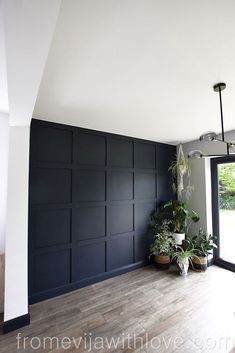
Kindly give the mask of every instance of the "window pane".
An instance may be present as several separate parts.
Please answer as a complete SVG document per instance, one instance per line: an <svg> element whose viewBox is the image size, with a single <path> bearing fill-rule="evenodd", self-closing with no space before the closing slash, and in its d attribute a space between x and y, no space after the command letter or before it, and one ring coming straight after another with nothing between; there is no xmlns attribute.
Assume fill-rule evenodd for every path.
<svg viewBox="0 0 235 353"><path fill-rule="evenodd" d="M218 167L219 193L219 204L220 208L219 212L220 234L220 258L231 263L235 263L235 163L229 163L225 164L219 164Z"/></svg>

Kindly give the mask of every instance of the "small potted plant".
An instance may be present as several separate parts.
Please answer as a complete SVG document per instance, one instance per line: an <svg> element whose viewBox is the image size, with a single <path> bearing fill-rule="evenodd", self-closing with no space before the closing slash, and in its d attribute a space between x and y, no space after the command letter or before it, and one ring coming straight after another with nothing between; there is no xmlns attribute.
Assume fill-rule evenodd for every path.
<svg viewBox="0 0 235 353"><path fill-rule="evenodd" d="M173 239L172 234L169 229L169 220L164 220L162 224L161 228L158 233L154 236L154 241L151 245L150 247L150 251L151 255L154 255L154 259L156 264L158 268L163 269L168 269L170 268L171 258L175 244L174 237Z"/></svg>
<svg viewBox="0 0 235 353"><path fill-rule="evenodd" d="M173 231L175 239L176 245L182 245L183 241L184 239L185 241L185 234L187 234L192 223L193 222L195 223L199 221L200 218L198 214L194 211L192 209L191 213L188 208L188 203L186 202L181 202L177 200L170 200L165 203L162 207L169 212L170 212L171 222L173 227Z"/></svg>
<svg viewBox="0 0 235 353"><path fill-rule="evenodd" d="M198 234L187 238L187 243L189 248L194 251L195 256L192 260L192 267L197 271L206 271L207 269L208 259L208 255L211 254L213 249L218 247L217 246L213 241L217 238L216 237L209 234L200 229Z"/></svg>
<svg viewBox="0 0 235 353"><path fill-rule="evenodd" d="M188 273L188 270L190 262L192 263L192 260L195 256L194 250L192 249L184 249L181 247L176 247L176 251L173 254L173 259L175 259L181 276L186 277Z"/></svg>

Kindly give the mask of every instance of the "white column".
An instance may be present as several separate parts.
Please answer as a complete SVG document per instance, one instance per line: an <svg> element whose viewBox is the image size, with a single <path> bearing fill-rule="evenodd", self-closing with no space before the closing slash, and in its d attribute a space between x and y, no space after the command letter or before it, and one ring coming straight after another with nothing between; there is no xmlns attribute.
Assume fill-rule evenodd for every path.
<svg viewBox="0 0 235 353"><path fill-rule="evenodd" d="M29 126L14 126L10 128L9 152L8 171L7 207L6 226L5 261L5 293L4 316L4 322L28 313L28 224L28 187L29 165L29 140L30 130Z"/></svg>
<svg viewBox="0 0 235 353"><path fill-rule="evenodd" d="M8 164L8 156L9 134L9 118L8 114L4 114L0 113L0 313L4 312L4 294L5 268L4 263L5 245L6 223L6 215L7 193L7 186Z"/></svg>
<svg viewBox="0 0 235 353"><path fill-rule="evenodd" d="M0 255L5 252L5 240L6 218L6 210L7 190L7 184L8 156L9 134L9 116L6 114L0 114Z"/></svg>

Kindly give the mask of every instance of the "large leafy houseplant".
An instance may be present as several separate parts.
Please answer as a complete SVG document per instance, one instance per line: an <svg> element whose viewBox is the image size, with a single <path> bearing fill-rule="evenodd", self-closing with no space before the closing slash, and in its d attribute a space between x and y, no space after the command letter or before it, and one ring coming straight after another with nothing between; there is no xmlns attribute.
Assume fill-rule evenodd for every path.
<svg viewBox="0 0 235 353"><path fill-rule="evenodd" d="M171 232L175 234L177 244L182 246L182 241L185 237L185 233L187 234L192 223L193 222L198 222L200 218L198 214L194 211L189 211L187 202L181 202L177 200L170 200L165 202L151 215L150 220L150 226L152 230L153 234L155 234L161 230L161 227L165 219L167 219L169 223L168 226ZM179 236L180 233L183 236Z"/></svg>
<svg viewBox="0 0 235 353"><path fill-rule="evenodd" d="M207 269L207 261L208 255L212 253L213 249L217 248L217 246L214 241L216 240L216 237L211 235L206 232L205 232L200 228L198 234L192 236L188 236L186 240L188 248L194 251L195 256L196 255L193 259L193 267L198 270L202 271Z"/></svg>
<svg viewBox="0 0 235 353"><path fill-rule="evenodd" d="M214 248L217 248L217 246L214 242L216 239L216 237L211 235L206 232L204 232L200 227L198 234L192 236L188 236L186 240L189 248L194 250L195 254L200 257L206 257L211 253Z"/></svg>
<svg viewBox="0 0 235 353"><path fill-rule="evenodd" d="M152 244L150 246L150 253L155 256L155 261L159 268L167 269L170 265L170 257L172 254L174 249L175 243L174 239L172 236L172 234L169 229L169 220L164 220L162 225L161 228L158 233L154 235L154 240Z"/></svg>
<svg viewBox="0 0 235 353"><path fill-rule="evenodd" d="M200 218L198 214L194 211L190 211L188 207L188 203L186 202L181 202L177 200L169 200L162 205L163 209L169 213L169 217L171 220L172 230L174 234L176 242L176 244L181 245L182 245L182 241L185 239L185 234L187 234L192 223L194 222L194 223L198 222Z"/></svg>

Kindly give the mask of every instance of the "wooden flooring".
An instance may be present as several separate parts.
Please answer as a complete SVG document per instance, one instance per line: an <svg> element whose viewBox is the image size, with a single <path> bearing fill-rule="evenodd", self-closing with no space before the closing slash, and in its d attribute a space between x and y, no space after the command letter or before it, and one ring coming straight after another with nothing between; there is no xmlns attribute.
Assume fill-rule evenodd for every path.
<svg viewBox="0 0 235 353"><path fill-rule="evenodd" d="M124 352L153 353L151 352L187 353L226 352L235 353L235 311L235 274L214 266L205 273L190 272L188 278L182 279L174 269L167 272L158 271L154 266L149 266L87 287L65 295L30 306L31 325L6 335L0 335L0 353L29 352L112 352L116 353ZM69 349L60 348L63 336L75 341L64 346ZM20 332L22 338L27 337L25 349L21 338L18 348L16 336ZM44 337L58 337L50 347L50 340L43 342ZM112 338L115 345L107 346ZM90 339L92 343L91 350L89 345ZM87 343L87 349L83 346ZM35 350L41 343L41 347ZM30 348L30 339L32 344Z"/></svg>

